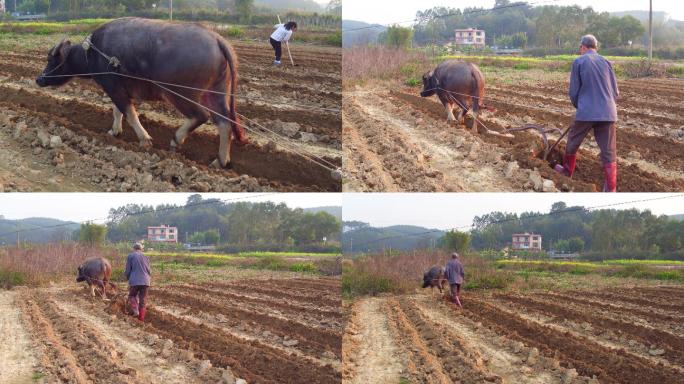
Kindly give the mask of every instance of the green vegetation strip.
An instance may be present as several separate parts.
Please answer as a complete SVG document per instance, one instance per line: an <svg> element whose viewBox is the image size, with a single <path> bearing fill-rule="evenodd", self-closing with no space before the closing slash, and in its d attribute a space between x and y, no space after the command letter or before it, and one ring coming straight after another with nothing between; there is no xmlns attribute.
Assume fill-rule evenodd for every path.
<svg viewBox="0 0 684 384"><path fill-rule="evenodd" d="M182 257L216 259L223 259L227 260L241 257L246 258L276 257L293 258L301 257L304 258L313 258L336 257L341 255L337 253L315 253L293 252L242 252L235 254L200 253L182 252L159 252L151 251L144 253L148 256L154 258L169 258Z"/></svg>

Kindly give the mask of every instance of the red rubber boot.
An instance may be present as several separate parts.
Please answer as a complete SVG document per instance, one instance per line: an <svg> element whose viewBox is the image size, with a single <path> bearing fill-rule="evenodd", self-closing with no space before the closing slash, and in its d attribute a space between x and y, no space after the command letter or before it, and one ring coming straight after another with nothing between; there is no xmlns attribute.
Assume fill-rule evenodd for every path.
<svg viewBox="0 0 684 384"><path fill-rule="evenodd" d="M617 163L608 163L603 166L605 178L603 192L616 192L617 182Z"/></svg>
<svg viewBox="0 0 684 384"><path fill-rule="evenodd" d="M138 320L142 322L144 322L146 312L146 308L143 308L139 310Z"/></svg>
<svg viewBox="0 0 684 384"><path fill-rule="evenodd" d="M577 154L565 154L563 160L563 165L557 164L554 168L555 171L568 177L572 177L575 171Z"/></svg>

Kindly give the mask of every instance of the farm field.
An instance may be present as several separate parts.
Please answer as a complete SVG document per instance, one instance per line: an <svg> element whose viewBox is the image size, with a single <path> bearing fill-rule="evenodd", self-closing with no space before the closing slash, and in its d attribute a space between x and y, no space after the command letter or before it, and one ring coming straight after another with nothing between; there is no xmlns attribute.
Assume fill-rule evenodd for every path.
<svg viewBox="0 0 684 384"><path fill-rule="evenodd" d="M74 284L56 284L48 288L30 288L22 287L0 292L0 301L3 333L13 341L0 346L0 381L72 382L119 383L233 383L240 378L250 383L335 383L341 380L341 343L343 323L340 307L339 279L314 277L287 273L262 272L260 277L214 279L205 283L176 283L154 286L150 292L147 316L144 325L123 314L124 293L115 294L109 302L90 297L90 291Z"/></svg>
<svg viewBox="0 0 684 384"><path fill-rule="evenodd" d="M254 130L246 130L251 144L233 148L233 170L218 170L210 167L218 148L218 136L214 125L205 125L194 132L175 155L169 151L170 138L183 121L182 116L169 105L157 102L136 104L142 123L153 138L153 148L147 151L139 147L133 130L125 124L123 137L114 138L107 135L112 123L111 103L92 80L77 79L60 88L38 88L33 80L45 67L47 50L62 38L56 35L40 36L0 34L2 49L0 55L0 181L0 190L17 191L339 191L341 183L333 179L329 170L295 153L291 149L324 159L328 166L341 167L341 48L293 43L292 52L297 67L285 62L281 68L272 66L272 49L267 43L228 39L236 50L239 63L239 90L237 110L242 116L242 122ZM62 145L50 146L49 139L58 135ZM71 38L73 42L80 42L84 36Z"/></svg>
<svg viewBox="0 0 684 384"><path fill-rule="evenodd" d="M447 191L462 192L501 191L598 191L603 187L603 175L598 157L598 148L590 134L584 142L579 153L576 173L572 179L556 174L551 167L560 159L565 140L546 162L539 155L543 147L541 137L536 131L516 132L514 138L482 134L475 135L463 126L447 126L444 109L436 97L420 98L421 88L402 85L387 80L345 86L343 99L344 175L344 191ZM618 192L653 192L680 191L684 189L684 127L681 122L684 111L680 106L684 93L677 79L648 78L619 80L621 96L618 106ZM574 115L574 110L567 97L567 76L563 73L550 74L537 70L528 71L512 70L514 74L483 68L486 81L484 104L493 108L480 114L481 120L489 129L500 132L530 123L565 130ZM554 133L549 136L552 143L560 136Z"/></svg>
<svg viewBox="0 0 684 384"><path fill-rule="evenodd" d="M494 293L462 292L463 310L459 310L436 294L384 295L359 299L352 304L343 344L343 383L383 382L483 383L675 383L680 381L684 370L684 315L684 288L680 285L642 285L601 286L597 289L584 288L556 289L543 291Z"/></svg>

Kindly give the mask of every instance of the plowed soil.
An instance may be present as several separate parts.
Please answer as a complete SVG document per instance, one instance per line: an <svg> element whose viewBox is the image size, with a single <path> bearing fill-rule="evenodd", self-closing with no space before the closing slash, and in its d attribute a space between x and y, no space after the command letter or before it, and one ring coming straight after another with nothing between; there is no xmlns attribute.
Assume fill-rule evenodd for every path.
<svg viewBox="0 0 684 384"><path fill-rule="evenodd" d="M462 293L463 310L458 308L442 297L420 294L360 299L352 307L343 342L343 382L351 383L372 382L397 382L402 379L409 382L446 383L679 383L684 372L684 364L681 353L684 330L681 326L681 312L660 316L660 310L643 305L635 312L618 301L602 301L585 294L591 292L575 290L555 293L503 294ZM670 287L644 288L644 292L664 300L674 294ZM614 289L590 293L606 294ZM641 287L634 287L634 292L641 293Z"/></svg>
<svg viewBox="0 0 684 384"><path fill-rule="evenodd" d="M579 153L577 169L572 179L558 175L552 169L560 160L564 149L564 139L546 161L542 160L542 138L536 131L515 132L513 138L482 133L476 134L462 125L447 125L445 110L436 97L420 98L418 88L370 85L352 87L344 90L343 101L344 109L343 118L345 191L462 191L469 192L492 191L598 191L603 187L603 177L598 148L591 134L585 139ZM668 84L661 79L622 80L619 85L622 91L618 109L619 118L617 139L618 161L618 191L631 192L684 191L684 127L682 123L681 90ZM480 113L481 122L491 130L503 133L506 129L520 127L528 123L565 130L574 117L574 111L566 96L567 84L561 82L538 82L533 85L514 85L494 82L486 87L485 105L492 108ZM534 180L552 180L554 186L545 189ZM560 135L553 133L548 137L553 144ZM465 122L470 125L473 119L468 117Z"/></svg>
<svg viewBox="0 0 684 384"><path fill-rule="evenodd" d="M298 66L272 67L271 46L258 43L236 42L234 46L239 60L239 85L237 110L244 118L250 144L232 148L232 170L217 170L210 166L218 152L218 136L215 125L208 123L196 130L176 153L169 152L171 138L185 118L171 106L160 102L136 104L141 122L153 139L153 149L140 148L134 131L124 122L124 134L114 139L107 134L112 124L112 104L93 80L76 79L59 88L38 88L33 81L45 66L47 49L0 53L0 160L0 189L26 191L80 190L99 191L248 191L267 190L290 191L340 191L341 185L327 168L341 167L341 88L340 65L340 49L301 45L293 47ZM60 136L63 143L58 149L40 143L39 133L48 136ZM118 162L110 155L116 150Z"/></svg>
<svg viewBox="0 0 684 384"><path fill-rule="evenodd" d="M318 312L310 314L306 306L297 306L278 296L260 295L247 289L240 293L221 295L222 289L212 284L198 286L172 285L151 288L148 311L144 324L124 313L124 293L112 294L109 301L91 297L89 290L74 286L45 289L24 289L0 292L2 330L14 341L0 348L1 382L20 383L36 380L47 382L108 383L234 383L239 377L250 383L338 383L341 379L342 322L339 308L319 308ZM302 291L319 290L331 297L339 294L339 280L299 279L283 283L283 290L296 295L296 284ZM279 279L262 281L254 280L243 282L245 287L269 284L279 287Z"/></svg>

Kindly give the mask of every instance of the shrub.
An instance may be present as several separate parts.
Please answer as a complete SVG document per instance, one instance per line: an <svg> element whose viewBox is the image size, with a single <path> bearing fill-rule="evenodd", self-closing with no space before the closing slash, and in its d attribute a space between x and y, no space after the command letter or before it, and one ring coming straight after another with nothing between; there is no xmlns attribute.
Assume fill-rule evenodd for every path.
<svg viewBox="0 0 684 384"><path fill-rule="evenodd" d="M239 38L244 37L245 33L243 29L237 26L231 26L223 30L221 30L221 34L228 37Z"/></svg>
<svg viewBox="0 0 684 384"><path fill-rule="evenodd" d="M309 262L304 262L306 263L296 263L292 264L289 266L289 270L293 272L316 272L317 268L313 263Z"/></svg>
<svg viewBox="0 0 684 384"><path fill-rule="evenodd" d="M26 281L26 277L23 273L15 271L9 271L0 269L0 288L9 289L15 286L24 285Z"/></svg>
<svg viewBox="0 0 684 384"><path fill-rule="evenodd" d="M422 80L411 77L406 80L405 83L407 86L414 87L421 85L422 85Z"/></svg>
<svg viewBox="0 0 684 384"><path fill-rule="evenodd" d="M339 31L334 33L327 35L325 39L325 43L329 45L341 47L342 45L342 35L341 31Z"/></svg>

